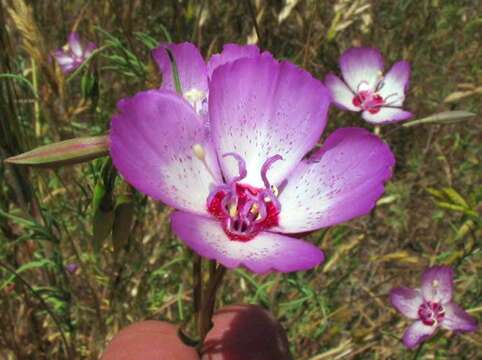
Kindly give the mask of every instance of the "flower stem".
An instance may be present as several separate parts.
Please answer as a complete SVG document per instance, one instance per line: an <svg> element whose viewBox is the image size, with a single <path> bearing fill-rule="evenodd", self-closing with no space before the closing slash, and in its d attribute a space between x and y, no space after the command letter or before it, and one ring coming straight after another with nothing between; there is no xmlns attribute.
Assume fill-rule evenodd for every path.
<svg viewBox="0 0 482 360"><path fill-rule="evenodd" d="M201 350L204 340L207 334L212 327L212 321L211 321L215 306L216 294L222 282L222 280L226 272L226 268L221 265L217 265L216 262L212 262L211 264L209 281L203 294L202 293L202 298L201 307L198 320L198 332L200 337L199 350Z"/></svg>

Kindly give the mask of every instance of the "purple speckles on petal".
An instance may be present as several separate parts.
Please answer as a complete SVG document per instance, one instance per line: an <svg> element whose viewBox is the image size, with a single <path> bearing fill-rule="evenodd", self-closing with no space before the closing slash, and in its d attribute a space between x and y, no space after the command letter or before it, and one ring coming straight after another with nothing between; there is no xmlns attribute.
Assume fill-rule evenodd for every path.
<svg viewBox="0 0 482 360"><path fill-rule="evenodd" d="M315 246L282 234L313 230L341 222L368 213L383 192L383 184L391 175L394 159L387 145L377 137L365 130L353 128L336 131L326 142L321 150L307 160L302 160L317 144L324 128L331 98L327 88L305 71L288 62L278 62L268 53L262 53L254 46L227 45L221 54L212 57L208 71L198 50L191 43L162 45L153 54L164 76L163 90L142 92L118 103L119 114L113 116L110 137L112 160L121 175L138 190L179 210L172 215L172 230L191 248L202 256L215 260L229 268L243 266L257 273L276 271L288 272L310 269L323 261L323 253ZM166 48L170 49L179 69L182 94L173 93L172 68ZM363 107L380 112L376 96L363 98ZM208 102L198 107L201 98Z"/></svg>
<svg viewBox="0 0 482 360"><path fill-rule="evenodd" d="M277 186L309 150L316 144L325 125L329 99L328 90L308 73L287 62L280 63L271 58L261 56L254 58L246 58L224 65L215 71L210 85L209 108L212 133L218 154L236 152L246 160L248 173L245 181L254 186L260 187L264 185L260 173L260 169L266 159L275 154L281 155L284 160L274 163L270 171L270 181ZM236 175L238 170L235 162L230 159L221 159L221 166L225 175L230 178Z"/></svg>
<svg viewBox="0 0 482 360"><path fill-rule="evenodd" d="M366 130L358 128L346 128L336 130L325 142L320 150L309 159L301 162L287 179L287 183L279 197L281 208L279 231L291 233L303 232L337 224L368 213L372 209L384 190L384 182L390 178L395 161L394 157L388 146L380 139Z"/></svg>
<svg viewBox="0 0 482 360"><path fill-rule="evenodd" d="M216 156L209 145L203 123L188 103L174 93L152 90L139 93L133 97L118 103L120 113L112 118L110 138L111 154L114 164L124 178L139 190L176 208L199 213L206 213L206 202L212 185L222 182L217 163ZM195 156L192 148L194 144L204 144L206 164ZM214 180L211 173L216 177Z"/></svg>
<svg viewBox="0 0 482 360"><path fill-rule="evenodd" d="M244 242L230 240L219 225L217 221L203 217L181 212L177 212L172 215L172 227L174 231L188 246L199 254L207 258L216 260L228 268L243 266L256 273L266 273L271 271L290 272L310 269L323 261L324 257L322 252L316 247L306 242L285 236L268 232L262 233L250 241ZM286 256L290 253L294 256Z"/></svg>

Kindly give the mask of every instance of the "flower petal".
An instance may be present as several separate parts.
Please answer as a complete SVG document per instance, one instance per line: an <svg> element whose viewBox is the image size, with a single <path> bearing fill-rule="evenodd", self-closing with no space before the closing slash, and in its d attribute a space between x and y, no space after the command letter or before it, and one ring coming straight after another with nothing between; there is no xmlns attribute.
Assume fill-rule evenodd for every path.
<svg viewBox="0 0 482 360"><path fill-rule="evenodd" d="M83 54L83 51L79 36L77 32L71 32L68 36L68 44L70 49L74 55L80 58Z"/></svg>
<svg viewBox="0 0 482 360"><path fill-rule="evenodd" d="M395 159L390 149L381 139L364 129L358 128L341 128L332 133L322 147L316 154L301 163L290 175L285 188L281 188L279 199L281 206L278 231L292 233L309 231L337 224L368 213L375 205L376 201L382 194L384 190L384 182L391 177Z"/></svg>
<svg viewBox="0 0 482 360"><path fill-rule="evenodd" d="M345 51L340 58L340 67L344 79L353 92L358 92L360 85L363 85L370 89L374 89L377 82L381 77L383 73L383 59L381 54L378 49L362 47L358 47L356 48L351 48Z"/></svg>
<svg viewBox="0 0 482 360"><path fill-rule="evenodd" d="M202 214L207 213L206 201L210 192L210 185L221 182L214 151L210 151L207 144L206 131L201 120L186 101L172 92L152 90L139 93L118 103L119 113L112 118L110 137L111 155L115 166L123 177L138 190L173 207ZM196 144L203 144L206 152L207 161L216 178L214 179L200 160L194 156L192 146Z"/></svg>
<svg viewBox="0 0 482 360"><path fill-rule="evenodd" d="M340 108L346 110L356 111L360 111L360 108L353 105L353 101L354 95L350 89L341 79L336 76L332 74L328 74L325 78L324 82L327 87L330 91L334 104Z"/></svg>
<svg viewBox="0 0 482 360"><path fill-rule="evenodd" d="M445 312L445 316L441 323L441 327L454 331L463 331L472 332L477 330L478 326L477 322L475 318L471 316L459 306L453 302L444 305Z"/></svg>
<svg viewBox="0 0 482 360"><path fill-rule="evenodd" d="M73 64L75 60L72 57L61 50L56 50L53 55L60 66L63 66Z"/></svg>
<svg viewBox="0 0 482 360"><path fill-rule="evenodd" d="M424 301L422 295L418 289L414 289L403 287L398 288L390 290L390 301L393 306L401 313L405 316L411 319L418 319L418 310L420 306Z"/></svg>
<svg viewBox="0 0 482 360"><path fill-rule="evenodd" d="M425 325L422 321L418 320L411 324L404 333L403 340L404 345L410 349L414 349L422 342L428 339L435 334L436 326L429 326Z"/></svg>
<svg viewBox="0 0 482 360"><path fill-rule="evenodd" d="M163 80L161 89L176 91L170 59L166 49L171 51L177 67L181 85L181 89L184 94L192 90L197 90L207 94L208 87L207 68L203 58L198 49L191 43L185 42L177 44L162 44L157 48L152 51L152 55L158 66L163 76Z"/></svg>
<svg viewBox="0 0 482 360"><path fill-rule="evenodd" d="M272 184L279 184L317 142L325 125L330 98L329 93L325 86L305 71L288 62L278 62L269 56L261 56L254 58L246 58L224 65L216 70L210 83L209 108L212 133L223 171L228 180L238 175L237 162L230 158L221 158L222 154L236 152L246 161L248 174L244 181L252 186L265 187L260 174L263 163L272 156L279 154L284 159L273 164L268 173L268 178Z"/></svg>
<svg viewBox="0 0 482 360"><path fill-rule="evenodd" d="M379 93L390 106L402 106L408 86L410 75L410 64L406 61L400 61L395 63L390 70L385 76L383 81L383 85L379 91Z"/></svg>
<svg viewBox="0 0 482 360"><path fill-rule="evenodd" d="M435 266L430 268L429 268L423 273L421 283L421 288L423 296L426 301L436 302L440 302L443 304L451 302L453 290L453 271L451 267L447 266Z"/></svg>
<svg viewBox="0 0 482 360"><path fill-rule="evenodd" d="M247 45L229 44L225 44L221 53L212 55L207 64L209 78L213 73L216 68L229 62L232 62L238 59L243 58L249 58L259 56L260 52L259 48L255 45Z"/></svg>
<svg viewBox="0 0 482 360"><path fill-rule="evenodd" d="M85 59L86 59L91 56L93 51L97 48L96 44L92 42L88 42L86 46L84 51L84 55Z"/></svg>
<svg viewBox="0 0 482 360"><path fill-rule="evenodd" d="M223 265L229 268L244 266L255 273L264 273L272 271L289 272L311 269L323 261L324 257L323 252L313 245L300 240L278 234L266 232L260 233L254 238L246 242L230 240L226 235L220 223L216 220L183 212L174 212L171 217L172 229L187 245L201 256L219 261Z"/></svg>
<svg viewBox="0 0 482 360"><path fill-rule="evenodd" d="M381 107L379 111L375 114L370 113L369 111L363 111L362 116L365 120L371 123L378 124L383 124L392 123L400 121L409 119L413 117L413 114L396 107Z"/></svg>

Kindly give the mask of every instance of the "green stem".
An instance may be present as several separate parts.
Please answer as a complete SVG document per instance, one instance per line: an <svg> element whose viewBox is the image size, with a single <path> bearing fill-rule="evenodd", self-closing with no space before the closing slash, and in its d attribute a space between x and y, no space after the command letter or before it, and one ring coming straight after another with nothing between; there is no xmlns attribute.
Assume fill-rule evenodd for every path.
<svg viewBox="0 0 482 360"><path fill-rule="evenodd" d="M202 348L203 343L207 334L212 327L212 323L211 319L214 312L216 298L216 294L222 282L222 280L226 272L226 268L222 265L218 265L210 278L205 291L202 297L202 303L201 310L199 316L198 328L200 339L199 348L199 352Z"/></svg>

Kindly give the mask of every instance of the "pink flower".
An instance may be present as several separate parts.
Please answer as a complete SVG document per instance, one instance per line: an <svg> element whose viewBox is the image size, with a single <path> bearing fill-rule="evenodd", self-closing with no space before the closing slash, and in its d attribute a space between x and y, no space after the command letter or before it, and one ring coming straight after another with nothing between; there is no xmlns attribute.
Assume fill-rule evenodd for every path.
<svg viewBox="0 0 482 360"><path fill-rule="evenodd" d="M61 69L64 74L68 74L78 68L87 58L91 56L94 49L96 49L96 45L92 42L82 43L77 32L71 32L68 37L68 43L62 48L55 51L53 55L58 63Z"/></svg>
<svg viewBox="0 0 482 360"><path fill-rule="evenodd" d="M141 92L118 103L119 113L112 118L110 140L113 163L125 180L140 191L177 209L171 216L172 229L186 245L203 257L216 260L228 268L243 266L256 273L274 271L288 272L310 269L322 262L325 256L318 247L300 239L295 235L334 225L368 213L384 191L384 182L391 177L394 158L388 146L376 136L363 129L355 128L339 129L329 136L320 150L315 148L326 124L330 96L324 85L305 71L286 61L279 62L266 52L261 53L256 46L225 45L222 52L212 56L206 63L192 43L166 45L176 60L182 93L175 93L170 61L165 48L155 50L153 55L163 73L164 81L161 89Z"/></svg>
<svg viewBox="0 0 482 360"><path fill-rule="evenodd" d="M432 337L439 327L458 332L469 332L476 331L478 327L475 319L465 312L465 311L452 301L453 295L453 269L447 266L436 266L426 269L422 276L421 288L414 289L403 287L392 289L390 293L390 301L395 308L404 315L409 318L415 320L407 329L403 337L403 342L405 346L411 349L415 348L422 342Z"/></svg>
<svg viewBox="0 0 482 360"><path fill-rule="evenodd" d="M391 123L412 118L412 113L405 111L401 108L405 97L410 75L410 66L408 62L402 61L396 62L384 77L383 72L383 57L377 49L369 48L350 48L343 53L339 62L343 80L332 74L328 74L325 79L325 84L330 91L335 104L342 109L351 111L362 112L362 116L366 121L376 124Z"/></svg>

